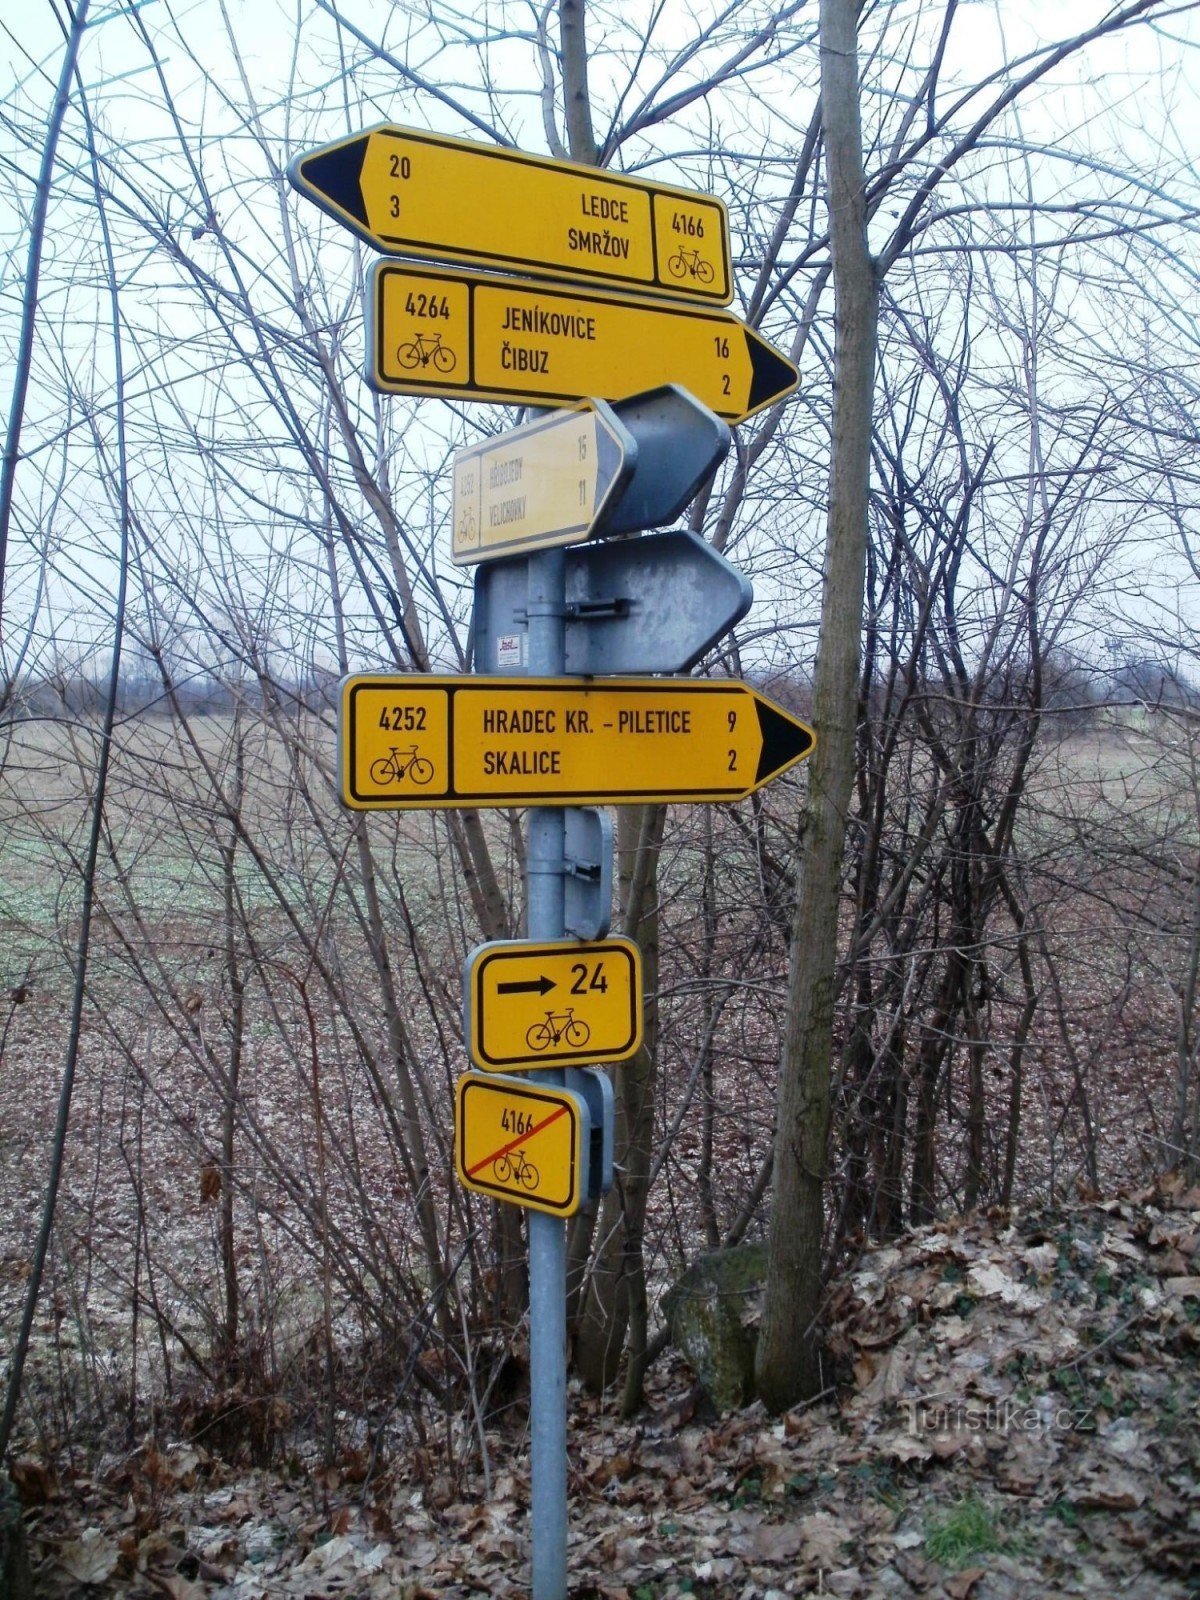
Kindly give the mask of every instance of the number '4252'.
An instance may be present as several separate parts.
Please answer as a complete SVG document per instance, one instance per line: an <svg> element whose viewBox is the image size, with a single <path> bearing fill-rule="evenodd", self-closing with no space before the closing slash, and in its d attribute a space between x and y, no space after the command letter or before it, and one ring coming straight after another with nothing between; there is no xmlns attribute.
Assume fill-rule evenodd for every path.
<svg viewBox="0 0 1200 1600"><path fill-rule="evenodd" d="M413 732L424 730L426 725L426 708L418 706L384 706L380 711L379 727L384 730Z"/></svg>

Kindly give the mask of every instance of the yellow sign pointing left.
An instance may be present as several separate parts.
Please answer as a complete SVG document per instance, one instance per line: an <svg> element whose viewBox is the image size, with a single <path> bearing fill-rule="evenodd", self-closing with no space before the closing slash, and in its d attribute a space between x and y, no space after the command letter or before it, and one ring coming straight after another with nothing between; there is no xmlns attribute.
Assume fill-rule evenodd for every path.
<svg viewBox="0 0 1200 1600"><path fill-rule="evenodd" d="M455 1162L457 1175L463 1186L499 1199L562 1217L574 1213L589 1190L587 1166L590 1140L590 1116L582 1096L566 1089L533 1087L520 1080L467 1073L456 1083Z"/></svg>
<svg viewBox="0 0 1200 1600"><path fill-rule="evenodd" d="M288 169L293 186L377 249L394 254L584 279L726 305L732 298L728 219L719 199L598 169L386 124L300 155Z"/></svg>

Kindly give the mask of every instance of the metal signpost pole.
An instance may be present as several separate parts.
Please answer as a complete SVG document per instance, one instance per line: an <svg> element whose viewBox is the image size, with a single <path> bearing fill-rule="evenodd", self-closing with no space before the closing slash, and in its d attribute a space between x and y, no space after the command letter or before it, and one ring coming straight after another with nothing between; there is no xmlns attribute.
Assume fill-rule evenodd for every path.
<svg viewBox="0 0 1200 1600"><path fill-rule="evenodd" d="M531 1368L531 1528L533 1600L565 1600L567 1587L566 1306L566 1224L561 1219L536 1211L528 1211ZM527 869L527 935L529 939L561 939L564 935L564 809L539 807L530 809ZM565 558L562 549L551 549L528 557L528 672L532 675L560 676L564 666ZM561 1069L529 1074L531 1080L561 1085L565 1076Z"/></svg>
<svg viewBox="0 0 1200 1600"><path fill-rule="evenodd" d="M464 1011L474 1067L528 1071L528 1081L464 1074L455 1088L455 1168L464 1186L527 1208L531 1342L531 1528L533 1600L567 1600L566 1215L608 1192L613 1170L613 1089L597 1063L630 1059L641 1038L642 962L628 940L607 942L612 881L611 823L596 807L608 803L737 801L810 753L813 731L743 683L639 676L684 673L748 611L750 583L698 538L678 533L635 543L584 543L672 524L729 450L729 427L787 396L800 382L794 364L730 311L733 283L727 210L715 196L383 123L296 156L289 180L351 231L387 255L464 264L461 271L384 258L370 274L366 380L378 391L550 408L572 406L455 455L452 560L481 566L474 607L479 681L429 675L351 675L340 686L338 726L339 797L353 810L529 805L526 956L516 940L480 947L465 967ZM559 943L569 934L593 965L588 1019L514 1007L512 996L555 991ZM598 256L588 217L603 219L621 254ZM520 1148L537 1134L541 1174ZM510 962L507 981L485 975L498 961ZM537 345L519 342L515 329L537 329ZM503 675L522 671L533 681L522 690Z"/></svg>

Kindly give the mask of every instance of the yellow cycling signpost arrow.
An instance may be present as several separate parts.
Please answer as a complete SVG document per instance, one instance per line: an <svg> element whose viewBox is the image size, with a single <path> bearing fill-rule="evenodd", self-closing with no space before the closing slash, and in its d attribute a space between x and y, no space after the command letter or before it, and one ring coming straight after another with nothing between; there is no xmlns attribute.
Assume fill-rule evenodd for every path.
<svg viewBox="0 0 1200 1600"><path fill-rule="evenodd" d="M574 1213L588 1193L588 1164L591 1126L586 1101L574 1091L530 1085L522 1080L468 1073L457 1080L455 1102L455 1168L460 1182L468 1189L560 1217Z"/></svg>
<svg viewBox="0 0 1200 1600"><path fill-rule="evenodd" d="M728 221L724 205L715 197L521 152L384 124L300 155L288 168L292 185L377 249L385 253L594 281L727 305L733 296Z"/></svg>
<svg viewBox="0 0 1200 1600"><path fill-rule="evenodd" d="M499 277L380 261L374 266L368 292L367 379L384 393L427 395L504 404L556 406L592 397L612 401L668 383L679 384L711 411L730 423L740 422L790 393L800 381L796 366L739 318L719 308Z"/></svg>
<svg viewBox="0 0 1200 1600"><path fill-rule="evenodd" d="M453 465L452 562L461 565L506 557L533 548L545 548L584 541L627 482L637 461L635 440L606 405L595 401L567 411L560 411L456 453Z"/></svg>
<svg viewBox="0 0 1200 1600"><path fill-rule="evenodd" d="M743 682L719 679L454 677L362 674L342 680L339 699L339 793L343 803L355 809L412 809L735 801L745 797L812 752L813 730Z"/></svg>
<svg viewBox="0 0 1200 1600"><path fill-rule="evenodd" d="M505 1072L628 1060L638 1052L642 1037L643 997L641 951L632 940L616 937L601 941L491 942L474 949L464 968L464 1003L468 1052L474 1064L488 1071Z"/></svg>

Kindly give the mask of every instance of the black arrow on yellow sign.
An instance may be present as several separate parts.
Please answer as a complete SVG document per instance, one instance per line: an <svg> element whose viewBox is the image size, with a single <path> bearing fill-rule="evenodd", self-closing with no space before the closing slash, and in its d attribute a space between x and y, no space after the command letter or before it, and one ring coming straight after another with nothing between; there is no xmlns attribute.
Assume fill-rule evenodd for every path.
<svg viewBox="0 0 1200 1600"><path fill-rule="evenodd" d="M711 412L733 425L793 392L800 380L796 366L754 329L723 308L522 279L436 269L385 260L375 263L368 286L367 381L380 392L448 397L502 404L559 405L587 398L612 400L677 382Z"/></svg>
<svg viewBox="0 0 1200 1600"><path fill-rule="evenodd" d="M513 150L385 124L297 156L288 169L291 182L300 192L378 250L391 254L597 282L718 305L727 305L733 296L728 221L724 205L714 196Z"/></svg>
<svg viewBox="0 0 1200 1600"><path fill-rule="evenodd" d="M342 680L340 712L340 795L347 806L398 809L472 806L583 805L725 801L741 800L811 752L813 730L745 683L719 679L598 677L594 678L456 677L363 674Z"/></svg>
<svg viewBox="0 0 1200 1600"><path fill-rule="evenodd" d="M519 994L536 993L544 995L557 987L556 983L542 974L538 979L530 981L501 982L497 984L497 994Z"/></svg>

